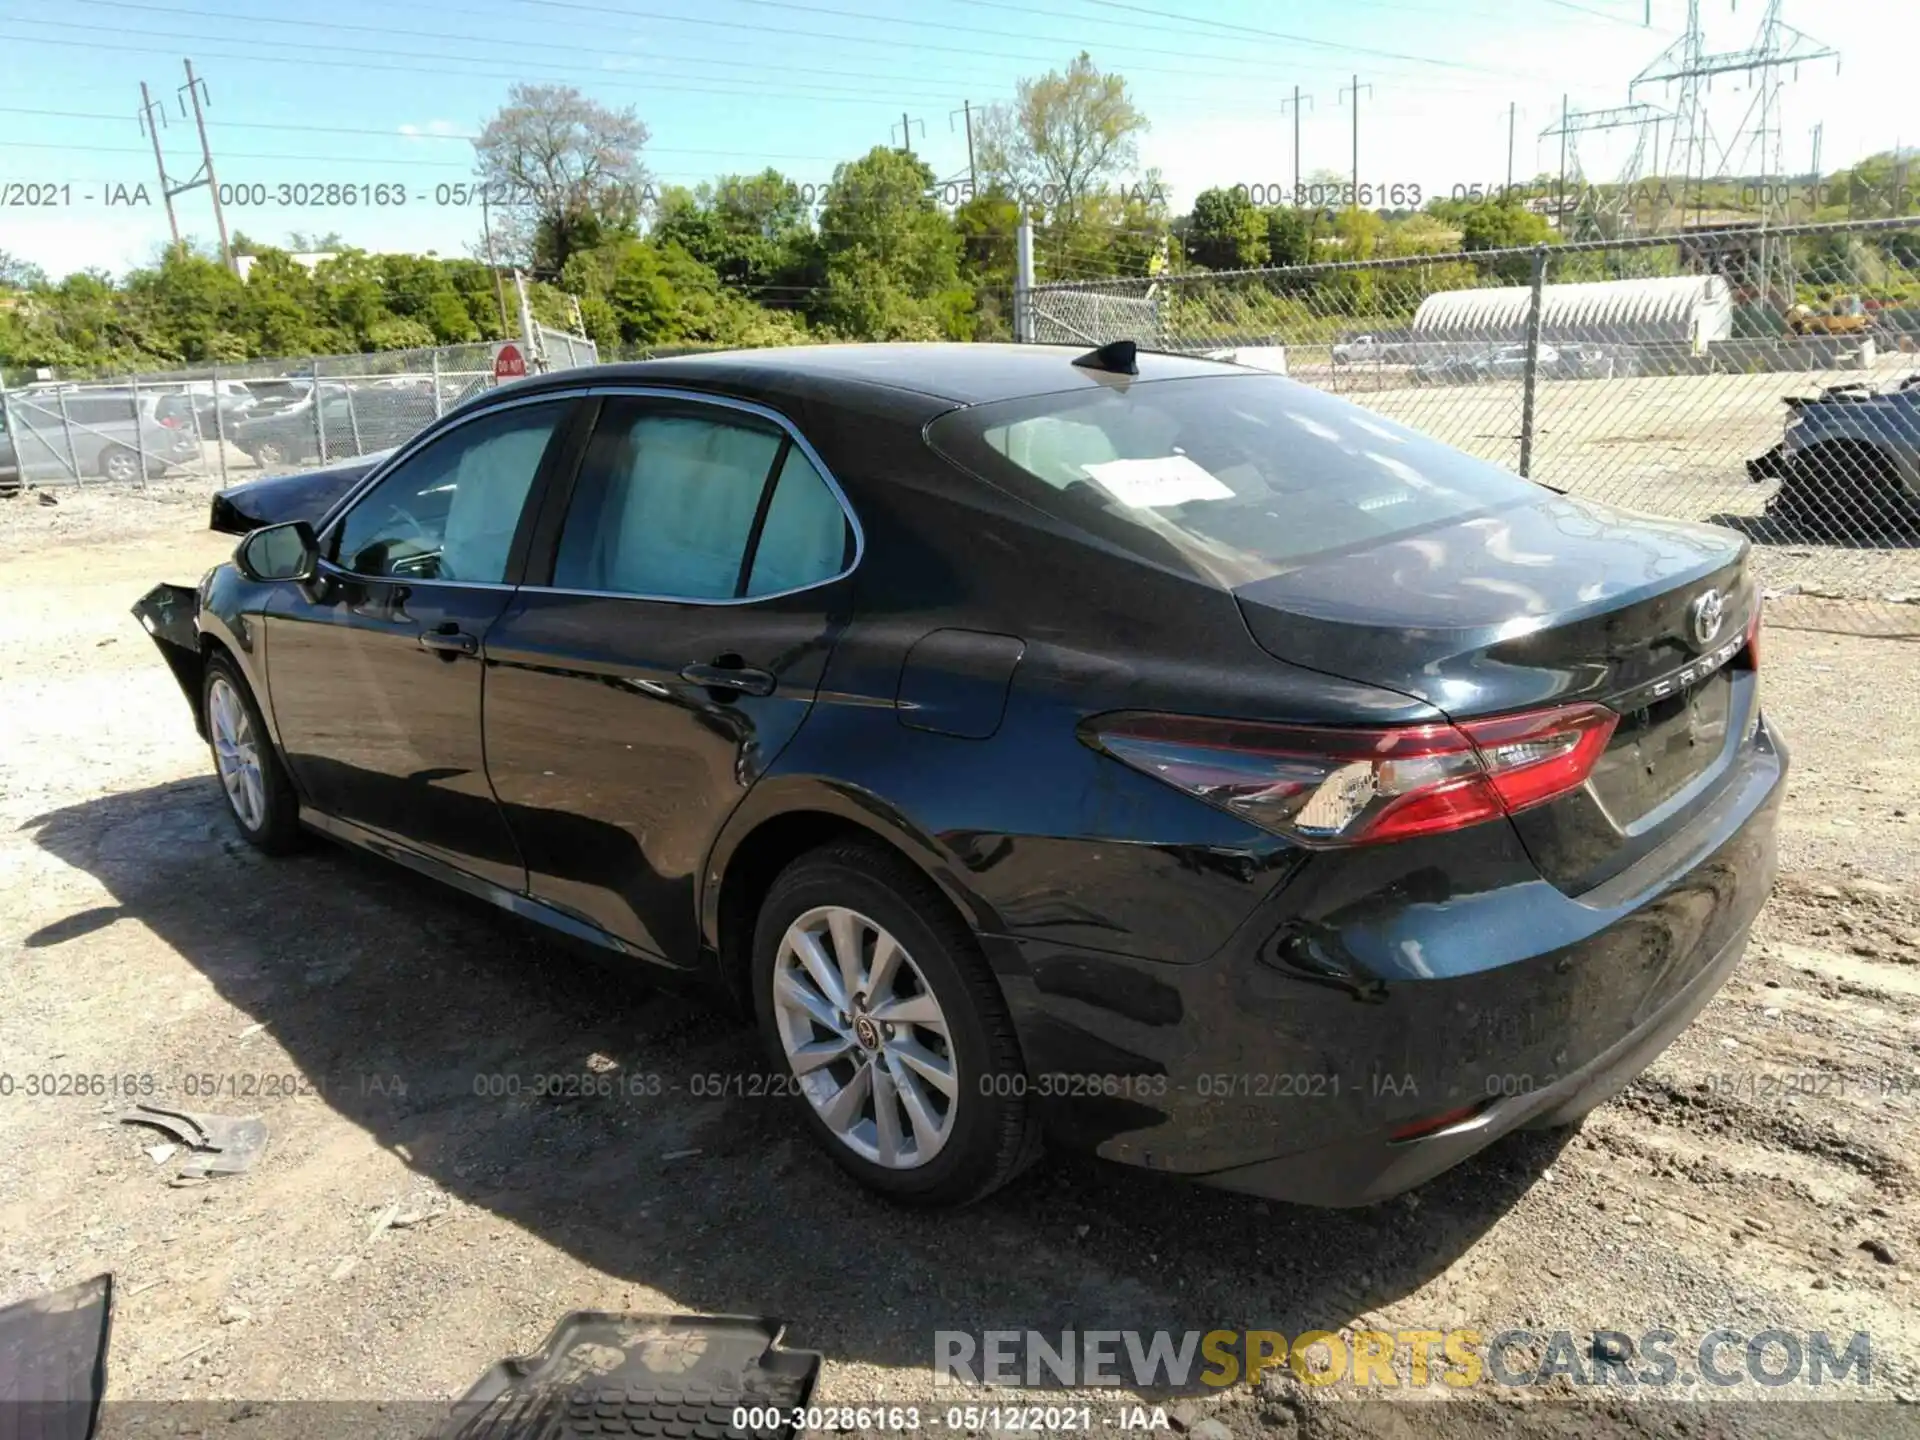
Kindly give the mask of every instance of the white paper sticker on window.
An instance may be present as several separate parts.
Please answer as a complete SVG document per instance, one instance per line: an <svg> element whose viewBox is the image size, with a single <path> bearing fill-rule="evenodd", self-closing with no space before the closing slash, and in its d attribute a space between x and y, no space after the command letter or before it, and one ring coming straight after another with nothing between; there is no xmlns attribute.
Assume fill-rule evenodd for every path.
<svg viewBox="0 0 1920 1440"><path fill-rule="evenodd" d="M1097 483L1124 504L1137 508L1171 507L1193 501L1235 498L1233 490L1185 455L1175 455L1158 458L1117 460L1085 464L1082 468Z"/></svg>

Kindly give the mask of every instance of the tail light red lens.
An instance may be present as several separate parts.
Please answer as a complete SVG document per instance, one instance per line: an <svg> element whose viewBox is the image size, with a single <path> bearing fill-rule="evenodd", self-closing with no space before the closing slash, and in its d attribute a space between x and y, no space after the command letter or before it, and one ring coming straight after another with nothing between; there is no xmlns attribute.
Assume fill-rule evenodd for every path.
<svg viewBox="0 0 1920 1440"><path fill-rule="evenodd" d="M156 421L160 426L170 429L182 429L180 420L172 416L159 416Z"/></svg>
<svg viewBox="0 0 1920 1440"><path fill-rule="evenodd" d="M1611 736L1619 716L1600 705L1576 705L1459 723L1376 728L1300 727L1164 714L1122 713L1090 720L1082 732L1087 743L1128 765L1254 823L1312 847L1376 843L1463 828L1541 805L1584 784Z"/></svg>

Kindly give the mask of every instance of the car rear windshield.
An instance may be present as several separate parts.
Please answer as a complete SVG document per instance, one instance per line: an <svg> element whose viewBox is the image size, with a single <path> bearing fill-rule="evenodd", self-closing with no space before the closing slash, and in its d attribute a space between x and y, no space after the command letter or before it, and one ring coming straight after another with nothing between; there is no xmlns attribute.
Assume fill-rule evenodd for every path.
<svg viewBox="0 0 1920 1440"><path fill-rule="evenodd" d="M1122 384L988 404L950 412L931 423L927 439L943 456L1062 520L1165 566L1235 587L1270 577L1332 552L1367 545L1540 497L1532 484L1372 412L1278 376L1248 374Z"/></svg>

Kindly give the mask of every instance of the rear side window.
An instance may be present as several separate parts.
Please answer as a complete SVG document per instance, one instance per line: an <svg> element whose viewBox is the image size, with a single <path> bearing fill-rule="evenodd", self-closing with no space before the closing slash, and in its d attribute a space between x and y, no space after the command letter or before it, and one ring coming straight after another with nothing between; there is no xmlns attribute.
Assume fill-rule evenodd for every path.
<svg viewBox="0 0 1920 1440"><path fill-rule="evenodd" d="M844 513L824 476L778 426L738 412L696 404L636 400L611 403L597 428L562 530L552 582L558 588L677 600L721 600L777 594L831 579L844 568L848 529Z"/></svg>
<svg viewBox="0 0 1920 1440"><path fill-rule="evenodd" d="M696 414L664 413L643 408L604 416L593 443L561 537L554 578L555 586L633 595L699 599L733 598L762 496L784 439L776 428L737 424Z"/></svg>
<svg viewBox="0 0 1920 1440"><path fill-rule="evenodd" d="M788 446L755 548L746 594L759 597L802 588L835 577L846 565L850 535L844 512L825 478L799 447Z"/></svg>
<svg viewBox="0 0 1920 1440"><path fill-rule="evenodd" d="M1029 397L949 412L929 426L928 441L951 460L1082 530L1173 569L1234 587L1271 577L1329 552L1370 543L1539 497L1540 490L1517 476L1335 397L1271 375L1219 375Z"/></svg>

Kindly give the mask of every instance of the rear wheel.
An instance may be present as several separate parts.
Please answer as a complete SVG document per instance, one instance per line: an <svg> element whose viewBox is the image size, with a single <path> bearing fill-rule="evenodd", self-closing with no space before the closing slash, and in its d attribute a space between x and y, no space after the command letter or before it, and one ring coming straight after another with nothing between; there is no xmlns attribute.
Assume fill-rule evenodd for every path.
<svg viewBox="0 0 1920 1440"><path fill-rule="evenodd" d="M102 452L100 463L100 473L105 479L117 483L130 483L138 479L140 474L138 457L132 452L118 447L111 447Z"/></svg>
<svg viewBox="0 0 1920 1440"><path fill-rule="evenodd" d="M1024 1073L1007 1006L972 936L929 881L903 859L878 847L847 842L796 859L774 882L757 918L753 951L753 990L760 1029L776 1071L790 1078L810 1129L840 1165L865 1185L898 1201L932 1206L962 1204L990 1193L1022 1170L1038 1154L1038 1130L1022 1092Z"/></svg>
<svg viewBox="0 0 1920 1440"><path fill-rule="evenodd" d="M268 854L283 854L297 847L300 838L297 797L249 689L232 661L218 653L208 657L203 680L203 710L207 737L233 820L246 840Z"/></svg>

